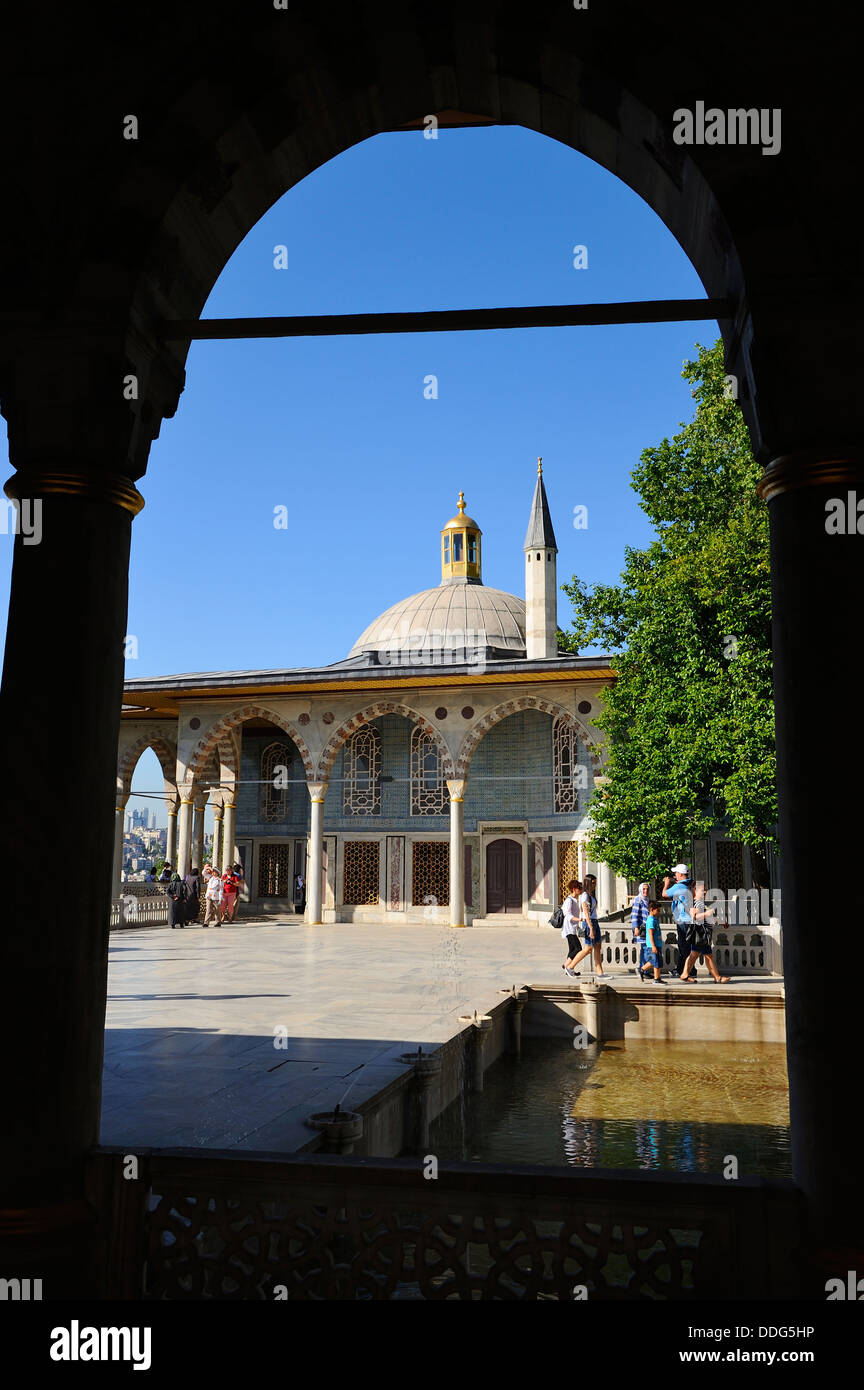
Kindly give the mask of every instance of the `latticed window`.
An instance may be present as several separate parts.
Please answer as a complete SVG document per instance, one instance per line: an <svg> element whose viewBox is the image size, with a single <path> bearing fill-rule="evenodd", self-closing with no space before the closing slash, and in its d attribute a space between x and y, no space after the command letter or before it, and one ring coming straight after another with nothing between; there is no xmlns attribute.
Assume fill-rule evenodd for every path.
<svg viewBox="0 0 864 1390"><path fill-rule="evenodd" d="M575 728L571 722L559 715L553 723L553 763L554 809L555 813L578 813L580 804L579 791L588 787L588 766L580 757L580 742Z"/></svg>
<svg viewBox="0 0 864 1390"><path fill-rule="evenodd" d="M377 841L345 841L344 853L343 903L350 905L362 905L377 906L379 902L379 878L380 846Z"/></svg>
<svg viewBox="0 0 864 1390"><path fill-rule="evenodd" d="M439 750L433 738L419 726L415 726L411 739L411 816L440 816L445 814L447 803L447 792Z"/></svg>
<svg viewBox="0 0 864 1390"><path fill-rule="evenodd" d="M438 906L449 906L449 843L445 841L416 841L413 846L412 867L412 905Z"/></svg>
<svg viewBox="0 0 864 1390"><path fill-rule="evenodd" d="M290 898L293 893L292 857L290 844L272 844L260 844L258 864L258 897L275 897Z"/></svg>
<svg viewBox="0 0 864 1390"><path fill-rule="evenodd" d="M259 818L261 822L279 822L287 819L289 806L289 795L290 769L293 755L291 747L283 741L273 741L261 753L259 779L261 783L259 797Z"/></svg>
<svg viewBox="0 0 864 1390"><path fill-rule="evenodd" d="M380 735L374 727L367 725L354 733L345 745L343 809L345 815L365 816L380 814Z"/></svg>
<svg viewBox="0 0 864 1390"><path fill-rule="evenodd" d="M579 862L579 843L575 841L565 842L561 840L558 844L558 893L557 904L562 904L567 895L567 883L573 879L580 879Z"/></svg>
<svg viewBox="0 0 864 1390"><path fill-rule="evenodd" d="M743 874L743 866L742 843L732 840L718 841L716 846L717 856L717 870L718 888L727 894L734 892L742 887L744 881Z"/></svg>

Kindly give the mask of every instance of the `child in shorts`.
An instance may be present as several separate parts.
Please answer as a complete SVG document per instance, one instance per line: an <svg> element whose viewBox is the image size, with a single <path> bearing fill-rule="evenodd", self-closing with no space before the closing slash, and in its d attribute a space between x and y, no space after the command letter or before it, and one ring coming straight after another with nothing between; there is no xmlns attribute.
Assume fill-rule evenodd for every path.
<svg viewBox="0 0 864 1390"><path fill-rule="evenodd" d="M659 921L659 906L656 900L650 900L649 905L649 910L646 922L646 938L642 948L639 970L640 978L644 983L647 968L653 969L654 983L659 984L664 983L661 977L662 963L662 940Z"/></svg>

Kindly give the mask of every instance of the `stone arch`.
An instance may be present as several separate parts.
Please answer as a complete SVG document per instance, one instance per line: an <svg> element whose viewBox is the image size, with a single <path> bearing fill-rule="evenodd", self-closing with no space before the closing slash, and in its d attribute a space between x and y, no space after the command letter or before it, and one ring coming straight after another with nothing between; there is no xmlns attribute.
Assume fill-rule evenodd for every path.
<svg viewBox="0 0 864 1390"><path fill-rule="evenodd" d="M271 709L262 705L248 704L233 710L221 718L205 732L191 754L187 768L187 781L193 783L201 776L209 757L218 747L221 751L226 736L233 736L233 732L243 723L252 718L263 719L275 725L290 737L300 753L307 777L311 779L314 768L313 759L306 743L298 729L293 723ZM239 767L235 767L235 776L239 771Z"/></svg>
<svg viewBox="0 0 864 1390"><path fill-rule="evenodd" d="M351 734L363 725L383 715L394 714L404 717L420 728L435 742L440 754L445 780L454 778L456 774L450 751L439 731L419 712L403 704L389 701L378 701L343 721L331 736L320 755L314 781L326 781L340 748Z"/></svg>
<svg viewBox="0 0 864 1390"><path fill-rule="evenodd" d="M428 15L422 8L398 26L364 9L362 19L339 21L337 42L329 18L270 8L248 17L243 42L232 51L231 82L212 80L221 63L198 34L181 79L138 152L130 142L122 176L109 192L120 221L136 226L137 274L125 274L127 322L152 319L154 305L178 320L198 319L219 275L249 231L287 190L348 148L381 132L424 127L425 113L437 113L442 124L510 125L532 130L582 153L625 183L659 216L689 258L709 295L731 299L734 309L721 323L729 370L742 381L740 399L757 456L765 457L763 416L776 435L778 415L796 410L787 385L768 353L759 355L759 401L750 362L757 326L755 303L770 332L771 309L750 292L762 275L773 275L767 251L752 235L755 186L765 210L800 202L788 169L743 146L719 166L704 149L673 140L673 110L695 90L714 90L724 71L694 30L670 54L664 24L641 12L639 41L654 55L648 69L634 61L618 31L550 21L543 13L520 17L518 45L506 24L488 23L479 42L467 42L459 0L441 0ZM157 366L141 361L139 369L159 397L158 413L172 415L182 390L188 339L170 341ZM149 400L137 408L143 434L158 429ZM140 162L160 172L160 199L152 197L152 178L142 178ZM137 356L131 333L126 335L125 352Z"/></svg>
<svg viewBox="0 0 864 1390"><path fill-rule="evenodd" d="M157 733L149 733L141 736L129 747L121 752L118 759L117 776L117 796L128 796L131 791L131 783L134 772L141 755L149 748L156 754L163 772L167 790L175 791L177 786L176 777L177 751L176 745Z"/></svg>
<svg viewBox="0 0 864 1390"><path fill-rule="evenodd" d="M457 759L455 777L464 778L468 776L470 765L475 749L489 729L512 714L525 710L535 710L549 715L552 719L561 718L574 727L588 752L594 778L600 776L602 765L598 742L585 723L569 710L555 702L532 696L523 696L501 703L476 722L465 736Z"/></svg>

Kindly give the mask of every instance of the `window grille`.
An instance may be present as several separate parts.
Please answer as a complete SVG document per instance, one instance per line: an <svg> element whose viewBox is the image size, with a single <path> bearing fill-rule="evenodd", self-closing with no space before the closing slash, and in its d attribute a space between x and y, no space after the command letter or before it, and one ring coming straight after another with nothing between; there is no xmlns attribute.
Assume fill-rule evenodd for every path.
<svg viewBox="0 0 864 1390"><path fill-rule="evenodd" d="M580 744L576 730L567 718L559 716L554 720L552 732L553 744L554 813L579 813L579 789L587 780L587 763L580 760Z"/></svg>
<svg viewBox="0 0 864 1390"><path fill-rule="evenodd" d="M743 859L741 842L730 840L718 842L716 846L717 858L717 876L719 889L727 894L732 893L741 888L744 882L743 873Z"/></svg>
<svg viewBox="0 0 864 1390"><path fill-rule="evenodd" d="M560 905L567 896L567 884L571 879L580 879L579 860L579 843L575 841L566 842L562 841L558 843L558 897L556 905Z"/></svg>
<svg viewBox="0 0 864 1390"><path fill-rule="evenodd" d="M368 725L355 732L345 745L344 770L343 810L345 815L366 816L380 814L380 772L381 750L380 735L376 729Z"/></svg>
<svg viewBox="0 0 864 1390"><path fill-rule="evenodd" d="M380 844L376 841L345 841L344 868L343 903L350 905L378 906L379 902L379 886Z"/></svg>
<svg viewBox="0 0 864 1390"><path fill-rule="evenodd" d="M293 897L292 848L289 844L264 844L259 846L258 875L258 898L276 897L281 898L289 898Z"/></svg>
<svg viewBox="0 0 864 1390"><path fill-rule="evenodd" d="M418 726L414 726L411 739L411 816L441 816L446 813L448 801L446 784L442 770L440 752L434 740Z"/></svg>
<svg viewBox="0 0 864 1390"><path fill-rule="evenodd" d="M272 823L287 820L289 805L289 788L282 783L290 781L293 752L287 742L275 741L266 746L261 755L259 778L261 782L259 800L259 820L264 823ZM278 777L279 785L273 785Z"/></svg>
<svg viewBox="0 0 864 1390"><path fill-rule="evenodd" d="M449 843L445 841L417 841L413 844L412 865L412 905L434 905L445 906L449 905Z"/></svg>

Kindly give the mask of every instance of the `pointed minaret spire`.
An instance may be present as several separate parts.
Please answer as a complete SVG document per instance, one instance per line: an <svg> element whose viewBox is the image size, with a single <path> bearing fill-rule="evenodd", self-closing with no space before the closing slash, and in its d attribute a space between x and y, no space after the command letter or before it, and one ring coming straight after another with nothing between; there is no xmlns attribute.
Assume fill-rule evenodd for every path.
<svg viewBox="0 0 864 1390"><path fill-rule="evenodd" d="M542 458L538 458L538 467L537 478L528 528L523 549L527 551L542 548L553 549L557 554L557 546L542 474Z"/></svg>
<svg viewBox="0 0 864 1390"><path fill-rule="evenodd" d="M524 545L526 572L526 659L541 660L557 656L557 546L542 474L542 458L538 457L537 477L529 522Z"/></svg>

